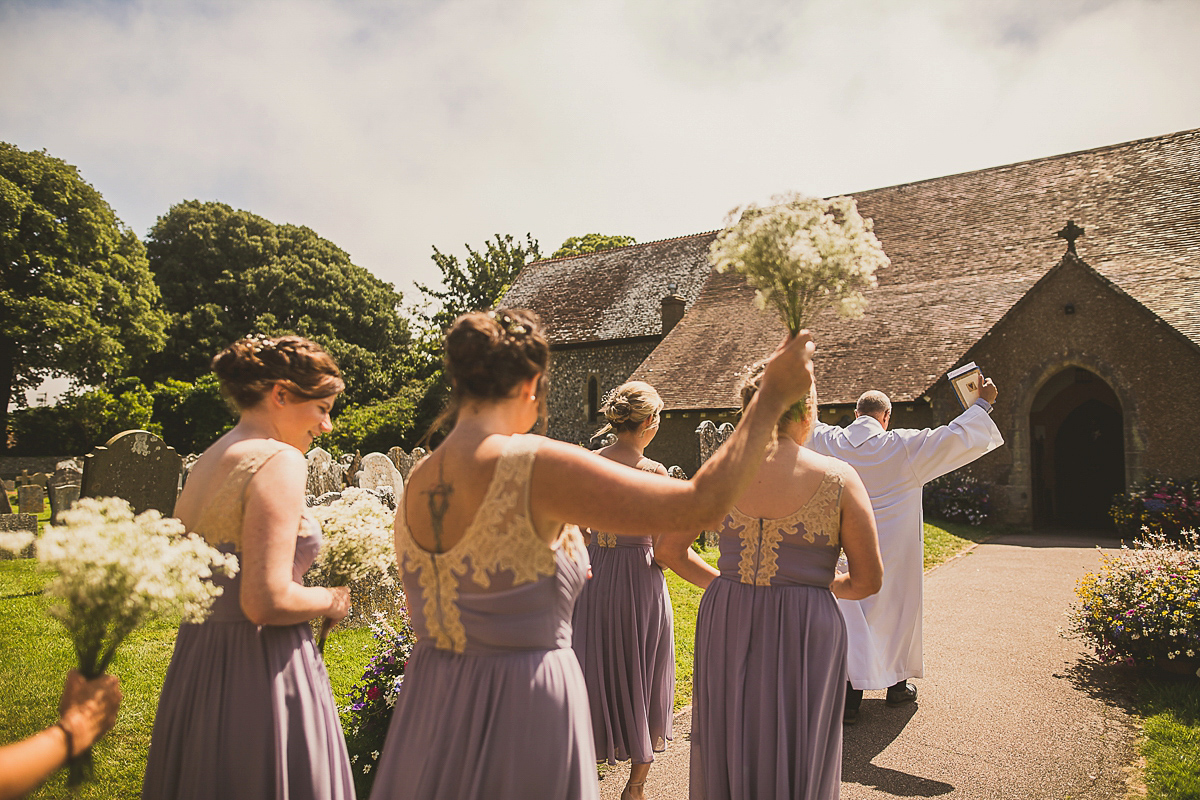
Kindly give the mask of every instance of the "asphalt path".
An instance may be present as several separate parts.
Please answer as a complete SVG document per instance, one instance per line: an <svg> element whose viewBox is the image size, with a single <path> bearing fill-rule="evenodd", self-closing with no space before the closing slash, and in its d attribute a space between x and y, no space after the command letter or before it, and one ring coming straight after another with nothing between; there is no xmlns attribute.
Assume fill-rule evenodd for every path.
<svg viewBox="0 0 1200 800"><path fill-rule="evenodd" d="M1093 534L1028 534L992 539L926 574L924 608L925 679L916 679L918 702L893 709L885 705L882 691L866 693L857 724L845 730L841 797L850 800L886 798L944 798L954 800L1106 800L1125 797L1130 766L1135 762L1136 727L1121 703L1121 685L1111 672L1094 667L1080 642L1060 636L1077 580L1100 565L1097 547L1116 548L1117 541ZM659 800L687 799L690 709L684 709L676 718L675 741L655 761L646 786L647 796ZM600 783L602 799L618 800L629 770L626 764L608 770Z"/></svg>

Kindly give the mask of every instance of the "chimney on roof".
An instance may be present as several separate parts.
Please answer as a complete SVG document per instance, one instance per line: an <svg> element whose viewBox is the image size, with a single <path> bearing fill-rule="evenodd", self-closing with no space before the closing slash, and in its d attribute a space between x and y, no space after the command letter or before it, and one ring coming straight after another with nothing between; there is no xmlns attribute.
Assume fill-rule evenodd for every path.
<svg viewBox="0 0 1200 800"><path fill-rule="evenodd" d="M676 294L677 288L676 283L669 283L668 288L668 294L662 298L661 305L662 327L662 336L667 335L683 317L686 303L684 298Z"/></svg>

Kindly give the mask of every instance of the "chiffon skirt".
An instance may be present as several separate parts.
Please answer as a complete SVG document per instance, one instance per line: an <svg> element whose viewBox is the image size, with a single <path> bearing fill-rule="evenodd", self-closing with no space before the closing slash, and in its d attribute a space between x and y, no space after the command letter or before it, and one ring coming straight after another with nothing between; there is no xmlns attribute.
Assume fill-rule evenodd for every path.
<svg viewBox="0 0 1200 800"><path fill-rule="evenodd" d="M410 659L388 731L371 796L373 800L530 800L537 797L559 800L595 800L599 792L585 686L572 649L456 654L419 642Z"/></svg>
<svg viewBox="0 0 1200 800"><path fill-rule="evenodd" d="M805 586L753 586L718 577L706 591L699 606L696 635L690 793L692 800L756 800L763 798L826 800L839 797L842 759L842 718L846 680L846 630L838 605L828 588Z"/></svg>
<svg viewBox="0 0 1200 800"><path fill-rule="evenodd" d="M146 800L353 800L354 791L346 747L328 677L308 624L259 627L245 621L181 625L161 694L154 723L142 796Z"/></svg>
<svg viewBox="0 0 1200 800"><path fill-rule="evenodd" d="M672 609L662 570L653 562L649 546L620 546L613 548L593 545L589 547L593 573L577 601L573 622L574 649L579 659L587 688L597 761L649 763L673 736L673 708L675 676Z"/></svg>

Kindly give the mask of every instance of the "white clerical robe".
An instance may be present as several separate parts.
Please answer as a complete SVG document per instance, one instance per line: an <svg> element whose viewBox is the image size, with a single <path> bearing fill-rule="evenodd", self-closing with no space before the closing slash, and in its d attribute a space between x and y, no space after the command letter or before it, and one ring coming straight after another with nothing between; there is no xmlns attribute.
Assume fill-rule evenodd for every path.
<svg viewBox="0 0 1200 800"><path fill-rule="evenodd" d="M886 688L911 677L923 678L922 621L923 575L923 523L922 488L925 483L965 465L1004 443L1001 434L988 413L988 404L978 401L950 423L932 430L895 429L886 431L875 418L864 415L845 428L816 423L808 448L841 459L854 467L864 482L875 515L884 570L882 589L877 594L859 601L838 600L848 631L848 678L855 689L869 690Z"/></svg>

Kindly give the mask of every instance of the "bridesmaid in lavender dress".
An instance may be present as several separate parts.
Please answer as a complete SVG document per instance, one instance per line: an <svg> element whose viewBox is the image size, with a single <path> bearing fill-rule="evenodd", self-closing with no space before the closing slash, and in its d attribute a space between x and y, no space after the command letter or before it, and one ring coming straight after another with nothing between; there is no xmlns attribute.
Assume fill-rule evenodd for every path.
<svg viewBox="0 0 1200 800"><path fill-rule="evenodd" d="M641 800L654 753L663 751L673 735L673 709L675 665L672 609L661 564L665 564L704 589L717 573L687 546L681 560L672 560L669 548L656 548L651 536L629 536L589 530L592 577L579 596L573 620L574 648L581 665L588 692L597 761L633 760L622 799ZM592 439L614 431L617 441L597 451L601 456L640 470L666 475L663 465L642 455L658 431L663 402L654 387L636 380L619 386L607 397L602 410L608 423Z"/></svg>
<svg viewBox="0 0 1200 800"><path fill-rule="evenodd" d="M523 433L537 424L545 405L549 348L536 315L517 309L467 313L456 320L444 338L445 367L452 386L452 403L445 416L455 424L443 442L411 474L397 509L395 532L398 564L417 638L379 762L372 797L462 800L571 800L598 797L594 742L583 675L571 645L571 611L588 572L587 553L576 525L637 536L672 530L685 543L693 532L717 522L748 483L781 412L811 385L811 340L805 331L775 353L759 394L729 442L688 482L627 468L573 445Z"/></svg>
<svg viewBox="0 0 1200 800"><path fill-rule="evenodd" d="M238 424L203 453L193 468L174 511L187 527L224 551L237 553L241 569L233 579L222 579L224 590L205 623L181 625L155 718L142 794L146 800L185 798L189 800L351 800L354 796L349 760L327 674L314 642L309 621L318 616L335 623L349 612L349 590L303 586L300 580L320 549L320 526L302 514L308 467L304 456L314 437L332 430L328 414L344 385L335 362L319 345L294 335L273 339L259 336L237 341L212 362L225 394L241 410Z"/></svg>
<svg viewBox="0 0 1200 800"><path fill-rule="evenodd" d="M863 483L851 466L800 447L810 431L817 406L815 391L809 395L804 415L790 413L780 421L777 445L770 450L750 488L741 496L720 527L719 577L704 592L697 616L690 785L692 800L756 800L764 797L827 800L839 797L842 759L842 714L846 681L846 630L835 597L858 599L879 591L883 572L873 515ZM761 378L761 369L749 377L742 391L743 405L753 400ZM850 572L834 574L841 551L845 550Z"/></svg>

